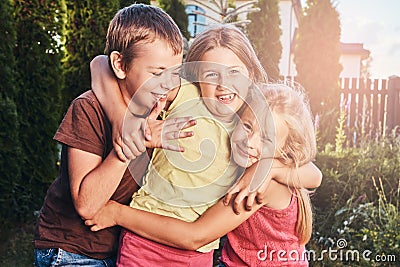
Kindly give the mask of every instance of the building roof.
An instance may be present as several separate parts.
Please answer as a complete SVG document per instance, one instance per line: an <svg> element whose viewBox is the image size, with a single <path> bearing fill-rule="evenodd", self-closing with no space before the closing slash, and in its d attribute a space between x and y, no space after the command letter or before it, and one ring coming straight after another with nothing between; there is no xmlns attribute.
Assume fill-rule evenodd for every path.
<svg viewBox="0 0 400 267"><path fill-rule="evenodd" d="M362 59L365 59L369 57L370 53L370 51L366 49L363 48L363 44L361 43L341 43L340 46L342 54L351 55L360 55Z"/></svg>

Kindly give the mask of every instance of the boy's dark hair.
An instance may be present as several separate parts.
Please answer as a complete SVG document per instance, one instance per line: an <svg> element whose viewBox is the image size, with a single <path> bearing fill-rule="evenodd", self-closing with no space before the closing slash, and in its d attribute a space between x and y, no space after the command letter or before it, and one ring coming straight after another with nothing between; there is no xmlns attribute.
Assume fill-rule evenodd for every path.
<svg viewBox="0 0 400 267"><path fill-rule="evenodd" d="M182 36L178 27L171 17L161 9L155 6L140 4L134 4L118 11L109 24L106 40L105 54L109 56L114 51L118 51L122 56L122 62L124 70L129 70L132 60L137 56L142 44L154 42L157 38L165 41L170 46L174 53L175 56L183 51L183 41Z"/></svg>

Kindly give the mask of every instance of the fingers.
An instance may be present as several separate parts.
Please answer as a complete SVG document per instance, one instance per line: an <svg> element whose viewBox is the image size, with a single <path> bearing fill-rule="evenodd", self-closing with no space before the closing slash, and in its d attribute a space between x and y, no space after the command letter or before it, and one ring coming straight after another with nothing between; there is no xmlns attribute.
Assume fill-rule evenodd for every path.
<svg viewBox="0 0 400 267"><path fill-rule="evenodd" d="M123 152L127 158L131 160L134 159L142 154L146 149L143 138L139 137L139 134L133 134L128 138L123 138L123 144L124 142L123 148Z"/></svg>
<svg viewBox="0 0 400 267"><path fill-rule="evenodd" d="M147 124L145 131L144 136L145 134L145 140L147 141L151 141L152 137L152 133L150 127L149 128Z"/></svg>
<svg viewBox="0 0 400 267"><path fill-rule="evenodd" d="M173 145L169 144L163 144L162 147L163 149L179 152L183 152L185 151L183 147Z"/></svg>
<svg viewBox="0 0 400 267"><path fill-rule="evenodd" d="M256 196L256 192L252 192L248 194L245 204L245 208L247 211L251 211L254 204L254 201Z"/></svg>
<svg viewBox="0 0 400 267"><path fill-rule="evenodd" d="M186 129L192 126L196 125L197 122L190 116L186 117L180 117L171 119L167 119L165 122L164 127L168 127L173 128L173 127L178 130Z"/></svg>
<svg viewBox="0 0 400 267"><path fill-rule="evenodd" d="M263 204L263 196L262 192L258 192L255 199L256 199L256 203L260 205L261 204Z"/></svg>
<svg viewBox="0 0 400 267"><path fill-rule="evenodd" d="M242 201L247 197L248 192L247 190L243 190L239 192L235 199L233 203L233 210L235 213L236 214L240 214L240 209L242 205Z"/></svg>
<svg viewBox="0 0 400 267"><path fill-rule="evenodd" d="M148 122L152 120L142 120L140 124L140 126L139 130L142 129L143 129L143 133L144 135L145 141L151 141L152 137L152 132L151 127L150 127ZM155 122L155 119L154 120Z"/></svg>
<svg viewBox="0 0 400 267"><path fill-rule="evenodd" d="M90 227L90 229L92 232L96 232L100 230L101 230L97 225L93 225L95 226Z"/></svg>
<svg viewBox="0 0 400 267"><path fill-rule="evenodd" d="M194 120L190 117L184 117L182 118L176 118L169 120L165 121L165 123L163 127L163 133L162 135L164 140L170 140L190 137L194 135L194 131L183 131L181 130L186 129L193 126L197 124L196 120Z"/></svg>
<svg viewBox="0 0 400 267"><path fill-rule="evenodd" d="M148 117L148 119L152 120L156 120L161 111L165 105L161 106L160 101L157 101L154 107L150 113Z"/></svg>
<svg viewBox="0 0 400 267"><path fill-rule="evenodd" d="M157 115L159 115L163 109L164 109L166 105L167 99L163 99L163 100L160 99L157 104L157 107L159 110Z"/></svg>
<svg viewBox="0 0 400 267"><path fill-rule="evenodd" d="M163 140L162 142L163 148L166 144L165 140L172 140L184 138L190 137L194 135L194 132L192 131L185 131L187 132L181 131L170 131L172 132L167 132L163 133Z"/></svg>
<svg viewBox="0 0 400 267"><path fill-rule="evenodd" d="M229 205L230 201L231 201L232 197L233 194L231 193L227 193L224 197L223 199L223 203L225 206Z"/></svg>
<svg viewBox="0 0 400 267"><path fill-rule="evenodd" d="M114 148L115 151L118 157L122 162L126 162L127 161L127 157L124 154L122 148L122 140L119 136L119 138L117 138L113 144Z"/></svg>
<svg viewBox="0 0 400 267"><path fill-rule="evenodd" d="M223 199L223 204L227 206L230 202L235 194L236 194L241 190L238 187L238 183L236 183L230 188L229 188L224 198Z"/></svg>
<svg viewBox="0 0 400 267"><path fill-rule="evenodd" d="M98 231L99 230L101 229L95 224L93 220L86 220L85 223L86 226L89 226L90 230L94 232Z"/></svg>
<svg viewBox="0 0 400 267"><path fill-rule="evenodd" d="M138 119L131 115L127 114L124 123L122 130L122 151L124 155L125 155L127 159L132 160L141 155L146 149L144 142L145 140L145 125L146 119Z"/></svg>
<svg viewBox="0 0 400 267"><path fill-rule="evenodd" d="M127 158L123 152L122 147L119 146L115 146L114 148L117 155L119 159L123 162L127 162L128 159Z"/></svg>
<svg viewBox="0 0 400 267"><path fill-rule="evenodd" d="M196 120L191 118L192 117L188 117L188 119L185 124L184 122L183 125L177 125L177 128L181 130L183 130L191 127L197 124L197 121Z"/></svg>

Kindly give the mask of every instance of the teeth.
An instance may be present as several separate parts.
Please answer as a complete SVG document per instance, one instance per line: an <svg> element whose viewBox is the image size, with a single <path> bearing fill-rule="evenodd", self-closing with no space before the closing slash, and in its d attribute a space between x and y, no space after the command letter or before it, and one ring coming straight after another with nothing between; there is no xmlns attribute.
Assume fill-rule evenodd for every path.
<svg viewBox="0 0 400 267"><path fill-rule="evenodd" d="M230 94L226 95L218 96L219 100L232 100L234 98L234 94Z"/></svg>
<svg viewBox="0 0 400 267"><path fill-rule="evenodd" d="M161 94L153 93L155 97L161 99L165 99L166 98L166 94Z"/></svg>

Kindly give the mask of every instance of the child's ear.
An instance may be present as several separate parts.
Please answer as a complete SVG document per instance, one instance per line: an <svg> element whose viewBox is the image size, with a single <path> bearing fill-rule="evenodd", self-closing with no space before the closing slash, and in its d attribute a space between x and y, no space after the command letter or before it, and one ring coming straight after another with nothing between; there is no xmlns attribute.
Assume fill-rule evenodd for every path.
<svg viewBox="0 0 400 267"><path fill-rule="evenodd" d="M113 51L110 55L110 60L113 71L118 79L124 79L126 78L126 74L122 63L122 56L119 52L115 51Z"/></svg>

